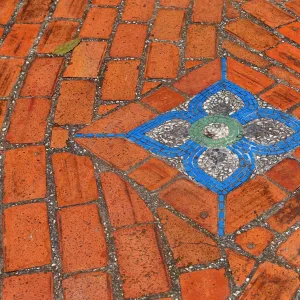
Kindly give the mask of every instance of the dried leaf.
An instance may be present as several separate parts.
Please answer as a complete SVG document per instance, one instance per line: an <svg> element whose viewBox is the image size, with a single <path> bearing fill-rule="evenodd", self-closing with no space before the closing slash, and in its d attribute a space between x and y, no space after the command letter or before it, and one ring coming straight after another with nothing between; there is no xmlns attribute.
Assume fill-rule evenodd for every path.
<svg viewBox="0 0 300 300"><path fill-rule="evenodd" d="M81 41L80 37L75 39L70 41L56 47L54 51L54 54L62 55L67 53L73 50Z"/></svg>

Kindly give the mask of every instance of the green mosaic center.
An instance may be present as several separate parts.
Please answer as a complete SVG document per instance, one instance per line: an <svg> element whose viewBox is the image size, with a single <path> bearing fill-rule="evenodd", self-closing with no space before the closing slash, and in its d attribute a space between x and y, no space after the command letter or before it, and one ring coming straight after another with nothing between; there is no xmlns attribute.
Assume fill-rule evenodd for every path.
<svg viewBox="0 0 300 300"><path fill-rule="evenodd" d="M225 147L234 143L242 138L243 129L242 125L236 120L232 118L226 116L220 115L215 115L211 116L208 116L192 124L190 129L190 133L191 139L203 146L210 148L219 147Z"/></svg>

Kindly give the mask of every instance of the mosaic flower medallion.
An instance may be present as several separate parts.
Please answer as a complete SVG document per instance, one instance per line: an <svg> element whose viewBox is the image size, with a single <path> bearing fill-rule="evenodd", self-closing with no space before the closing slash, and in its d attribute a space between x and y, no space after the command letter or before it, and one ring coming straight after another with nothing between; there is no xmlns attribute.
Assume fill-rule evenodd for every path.
<svg viewBox="0 0 300 300"><path fill-rule="evenodd" d="M228 80L226 74L226 60L222 59L222 79L209 87L184 104L147 122L127 133L121 134L106 134L99 132L84 134L77 133L76 137L85 138L122 137L130 140L146 149L155 155L167 161L199 184L211 190L219 195L219 219L218 226L220 235L224 235L224 203L227 194L245 182L254 174L263 171L282 160L285 154L300 145L300 122L290 115L269 106L261 105L262 101L256 98L249 92Z"/></svg>

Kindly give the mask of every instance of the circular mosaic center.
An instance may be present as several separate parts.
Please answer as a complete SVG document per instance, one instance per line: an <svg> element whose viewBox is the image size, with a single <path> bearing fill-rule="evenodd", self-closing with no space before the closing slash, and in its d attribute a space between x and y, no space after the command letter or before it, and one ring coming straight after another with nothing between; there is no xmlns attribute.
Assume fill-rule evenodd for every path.
<svg viewBox="0 0 300 300"><path fill-rule="evenodd" d="M214 115L212 116L208 116L193 123L190 129L190 133L191 139L203 146L210 148L221 147L225 147L232 144L241 139L243 132L243 128L241 124L236 120L232 118L226 116L220 115Z"/></svg>

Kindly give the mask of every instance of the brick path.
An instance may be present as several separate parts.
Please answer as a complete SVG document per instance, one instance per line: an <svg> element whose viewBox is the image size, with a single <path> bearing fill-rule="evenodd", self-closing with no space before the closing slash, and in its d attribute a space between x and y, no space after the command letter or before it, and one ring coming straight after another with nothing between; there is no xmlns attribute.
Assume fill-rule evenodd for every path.
<svg viewBox="0 0 300 300"><path fill-rule="evenodd" d="M295 300L300 298L299 281L300 255L300 146L299 126L300 110L300 0L127 0L5 0L0 2L0 122L2 126L0 166L1 174L2 244L1 279L3 300L79 299L220 300L224 299L259 300ZM205 179L197 166L191 172L186 162L183 170L165 157L173 155L174 148L144 140L135 129L150 121L160 126L157 117L185 104L197 94L206 99L216 81L245 98L256 97L288 127L293 125L293 141L287 136L284 146L277 147L275 160L259 151L265 146L249 146L244 158L254 152L265 157L268 167L256 174L251 168L258 164L258 155L245 167L250 173L233 173L230 185L221 184L221 192L215 190L218 185L211 174ZM55 48L77 37L81 37L81 43L65 55L53 55Z"/></svg>

